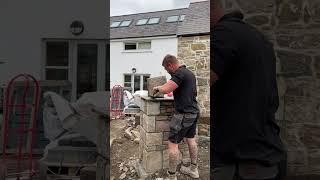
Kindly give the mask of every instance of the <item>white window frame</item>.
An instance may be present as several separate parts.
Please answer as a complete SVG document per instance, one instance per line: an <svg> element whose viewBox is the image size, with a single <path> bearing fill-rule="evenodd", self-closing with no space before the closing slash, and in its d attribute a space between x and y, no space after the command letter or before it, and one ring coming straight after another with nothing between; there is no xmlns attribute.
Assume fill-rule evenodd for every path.
<svg viewBox="0 0 320 180"><path fill-rule="evenodd" d="M136 76L140 76L140 90L144 90L143 89L144 82L143 81L145 76L148 76L150 79L151 75L152 74L144 73L124 73L123 76L123 84L124 88L125 86L124 87L125 83L129 83L127 82L125 82L125 76L130 75L131 77L131 83L130 81L131 87L131 92L134 93L134 77Z"/></svg>
<svg viewBox="0 0 320 180"><path fill-rule="evenodd" d="M173 16L168 16L166 20L167 24L168 23L178 22L180 17L179 15L171 15ZM173 18L171 17L177 17L177 20L169 20L169 18Z"/></svg>
<svg viewBox="0 0 320 180"><path fill-rule="evenodd" d="M148 22L146 23L150 25L156 24L159 24L160 23L160 19L162 18L159 17L151 17L153 18L149 18ZM150 20L154 20L152 19L157 19L157 22L150 23Z"/></svg>
<svg viewBox="0 0 320 180"><path fill-rule="evenodd" d="M148 23L149 19L150 18L142 18L144 19L139 19L136 23L135 25L138 26L146 25ZM146 20L145 23L141 24L137 24L141 21L143 20Z"/></svg>
<svg viewBox="0 0 320 180"><path fill-rule="evenodd" d="M72 83L72 95L71 99L72 101L76 101L77 87L77 57L77 50L76 48L78 44L97 44L98 51L97 68L97 91L101 91L105 90L106 77L105 75L107 70L105 69L106 67L106 42L105 40L93 40L71 39L67 40L61 39L52 39L48 38L50 39L42 39L42 47L41 74L41 79L46 80L46 43L49 42L57 42L59 41L64 42L68 42L69 47L68 72L68 79L66 79ZM58 67L52 66L48 66L51 68L60 68L60 66Z"/></svg>
<svg viewBox="0 0 320 180"><path fill-rule="evenodd" d="M113 21L110 25L111 28L115 28L120 26L119 25L121 24L121 21ZM117 23L117 25L112 25L115 23Z"/></svg>
<svg viewBox="0 0 320 180"><path fill-rule="evenodd" d="M183 21L185 20L186 15L182 14L181 16L180 14L178 21L182 22ZM183 18L182 19L182 17L183 17Z"/></svg>
<svg viewBox="0 0 320 180"><path fill-rule="evenodd" d="M42 68L43 70L43 79L45 80L47 79L46 74L46 70L49 69L57 69L55 70L63 69L68 70L68 76L66 80L69 80L70 82L72 75L72 70L71 72L72 66L72 60L71 58L73 54L73 51L70 45L70 40L47 40L43 41L43 51L44 59ZM68 66L47 66L46 57L46 51L47 43L49 42L63 42L68 43Z"/></svg>
<svg viewBox="0 0 320 180"><path fill-rule="evenodd" d="M143 40L145 41L127 41L123 42L123 51L126 52L151 52L152 48L152 43L151 39L150 41ZM139 44L141 43L150 43L150 48L146 49L139 49ZM126 44L136 44L136 49L131 49L129 50L125 49Z"/></svg>
<svg viewBox="0 0 320 180"><path fill-rule="evenodd" d="M125 20L121 22L118 27L127 27L131 25L132 21L133 20ZM125 22L130 22L128 24L124 25L122 24Z"/></svg>

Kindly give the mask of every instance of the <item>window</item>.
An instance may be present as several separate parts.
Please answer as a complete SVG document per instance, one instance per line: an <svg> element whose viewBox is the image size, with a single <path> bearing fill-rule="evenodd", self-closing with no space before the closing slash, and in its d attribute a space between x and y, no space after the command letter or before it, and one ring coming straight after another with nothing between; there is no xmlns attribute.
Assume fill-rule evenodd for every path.
<svg viewBox="0 0 320 180"><path fill-rule="evenodd" d="M151 42L149 41L144 41L140 42L125 42L124 45L124 50L150 50L151 48Z"/></svg>
<svg viewBox="0 0 320 180"><path fill-rule="evenodd" d="M110 27L118 27L119 26L121 22L119 21L115 21L114 23L113 21Z"/></svg>
<svg viewBox="0 0 320 180"><path fill-rule="evenodd" d="M131 87L131 76L133 75L124 75L124 87Z"/></svg>
<svg viewBox="0 0 320 180"><path fill-rule="evenodd" d="M160 20L160 18L158 17L154 17L156 18L150 18L147 24L158 24Z"/></svg>
<svg viewBox="0 0 320 180"><path fill-rule="evenodd" d="M125 43L125 50L136 50L137 48L137 43Z"/></svg>
<svg viewBox="0 0 320 180"><path fill-rule="evenodd" d="M184 21L186 15L180 15L179 21Z"/></svg>
<svg viewBox="0 0 320 180"><path fill-rule="evenodd" d="M46 45L46 59L45 72L46 80L68 80L69 60L69 47L68 42L47 42Z"/></svg>
<svg viewBox="0 0 320 180"><path fill-rule="evenodd" d="M131 20L124 20L126 21L122 21L120 25L120 27L126 27L130 25L131 24Z"/></svg>
<svg viewBox="0 0 320 180"><path fill-rule="evenodd" d="M167 22L177 22L179 18L179 16L177 15L173 15L175 16L169 16L166 21Z"/></svg>
<svg viewBox="0 0 320 180"><path fill-rule="evenodd" d="M147 49L151 49L151 42L139 42L138 45L138 49L145 49L143 50Z"/></svg>
<svg viewBox="0 0 320 180"><path fill-rule="evenodd" d="M147 79L150 78L150 74L134 74L130 73L132 74L124 74L124 86L125 88L129 88L133 89L133 92L140 90L147 90Z"/></svg>
<svg viewBox="0 0 320 180"><path fill-rule="evenodd" d="M135 24L138 25L145 25L147 23L148 19L142 19L138 20L139 21Z"/></svg>

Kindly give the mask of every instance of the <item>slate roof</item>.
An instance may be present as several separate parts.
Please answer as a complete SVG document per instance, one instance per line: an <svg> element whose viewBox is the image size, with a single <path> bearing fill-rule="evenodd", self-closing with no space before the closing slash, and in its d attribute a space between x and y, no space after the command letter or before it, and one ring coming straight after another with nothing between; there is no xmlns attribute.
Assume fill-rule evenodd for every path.
<svg viewBox="0 0 320 180"><path fill-rule="evenodd" d="M110 26L113 21L133 20L129 27L122 27L110 28L110 39L138 38L147 37L176 35L182 35L201 34L210 32L210 9L209 1L204 1L200 2L196 2L190 3L189 7L187 8L176 9L160 11L144 13L124 15L120 16L114 16L110 17ZM160 17L160 22L159 24L136 26L136 22L140 19L147 18L151 17ZM167 17L174 15L186 15L183 22L179 22L167 23L166 21Z"/></svg>
<svg viewBox="0 0 320 180"><path fill-rule="evenodd" d="M189 35L204 34L209 34L210 32L210 1L200 1L202 2L197 2L191 3L187 11L185 19L182 23L178 28L177 36Z"/></svg>
<svg viewBox="0 0 320 180"><path fill-rule="evenodd" d="M133 20L130 25L131 26L126 27L122 27L110 28L110 39L134 38L141 37L165 36L172 35L176 35L177 31L177 27L183 22L179 22L167 23L166 21L167 17L175 15L180 15L185 14L187 9L185 8L183 9L177 9L171 10L161 11L146 13L133 14L129 15L117 16L110 17L110 24L115 21L129 20ZM160 17L160 21L159 24L136 26L137 21L140 19L146 18L150 18L151 17Z"/></svg>

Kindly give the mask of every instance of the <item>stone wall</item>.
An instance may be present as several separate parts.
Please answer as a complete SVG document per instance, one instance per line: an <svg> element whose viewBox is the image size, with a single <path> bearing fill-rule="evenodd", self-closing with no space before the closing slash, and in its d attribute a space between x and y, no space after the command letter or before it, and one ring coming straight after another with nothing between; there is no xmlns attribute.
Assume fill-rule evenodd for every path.
<svg viewBox="0 0 320 180"><path fill-rule="evenodd" d="M277 113L277 120L282 130L281 135L288 152L288 170L290 175L305 174L320 174L320 50L320 0L224 0L226 10L239 9L245 14L245 20L256 27L265 34L268 39L273 42L277 57L277 67L278 83L280 99L280 106Z"/></svg>
<svg viewBox="0 0 320 180"><path fill-rule="evenodd" d="M178 40L178 58L181 62L181 63L186 65L195 75L197 79L197 85L198 95L197 99L201 110L201 117L210 117L210 92L209 88L210 72L210 38L209 34L204 36L195 36L185 37L181 36Z"/></svg>
<svg viewBox="0 0 320 180"><path fill-rule="evenodd" d="M148 97L141 97L141 103L140 108L141 112L140 119L140 126L139 130L141 136L139 144L139 153L140 165L145 173L151 174L159 170L168 168L169 164L169 156L167 148L169 133L170 129L169 126L169 122L173 113L174 109L173 98L161 98L155 99ZM179 148L181 152L180 157L180 161L186 162L190 161L187 145L184 143L179 144Z"/></svg>

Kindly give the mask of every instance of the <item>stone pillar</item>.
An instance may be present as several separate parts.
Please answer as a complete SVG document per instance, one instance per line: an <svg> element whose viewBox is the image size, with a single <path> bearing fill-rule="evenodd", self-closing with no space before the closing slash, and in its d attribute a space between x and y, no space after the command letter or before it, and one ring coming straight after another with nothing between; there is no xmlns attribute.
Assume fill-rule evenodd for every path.
<svg viewBox="0 0 320 180"><path fill-rule="evenodd" d="M142 97L141 100L140 111L141 109L140 122L140 131L141 137L140 142L139 153L140 165L148 175L162 169L168 168L168 161L169 159L167 147L168 142L169 130L169 122L174 110L173 98L158 98Z"/></svg>

